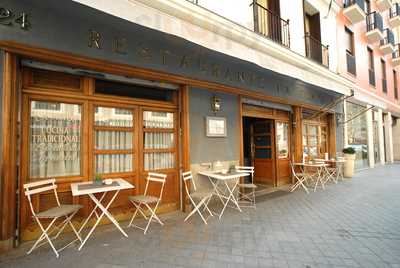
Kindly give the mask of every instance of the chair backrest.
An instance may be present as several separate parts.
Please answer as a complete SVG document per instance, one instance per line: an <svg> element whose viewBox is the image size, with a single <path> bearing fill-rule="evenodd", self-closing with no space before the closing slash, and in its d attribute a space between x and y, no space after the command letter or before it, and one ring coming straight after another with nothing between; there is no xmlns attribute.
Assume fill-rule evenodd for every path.
<svg viewBox="0 0 400 268"><path fill-rule="evenodd" d="M235 166L235 168L236 172L243 173L250 173L251 177L251 183L253 183L254 173L254 167L252 166Z"/></svg>
<svg viewBox="0 0 400 268"><path fill-rule="evenodd" d="M185 185L185 189L188 196L190 197L190 193L189 189L188 184L189 183L191 182L193 186L194 191L196 191L196 187L195 183L193 179L192 173L191 171L187 171L187 172L182 173L182 177L184 185Z"/></svg>
<svg viewBox="0 0 400 268"><path fill-rule="evenodd" d="M165 174L149 172L146 181L147 179L144 195L147 195L149 183L152 182L157 183L161 183L161 187L159 196L159 200L161 200L163 193L164 187L166 180L167 175Z"/></svg>
<svg viewBox="0 0 400 268"><path fill-rule="evenodd" d="M304 174L304 169L303 171L301 164L300 166L298 165L294 165L292 161L290 161L290 164L292 175L293 176L298 179L299 179L299 176L302 176L303 172ZM299 171L296 171L296 166L297 168Z"/></svg>
<svg viewBox="0 0 400 268"><path fill-rule="evenodd" d="M53 190L57 204L59 207L60 205L59 198L58 198L56 181L55 179L47 179L49 180L45 180L29 183L27 183L23 185L25 193L25 195L27 198L29 202L31 210L33 215L36 215L36 212L34 210L31 197L33 195L48 191Z"/></svg>

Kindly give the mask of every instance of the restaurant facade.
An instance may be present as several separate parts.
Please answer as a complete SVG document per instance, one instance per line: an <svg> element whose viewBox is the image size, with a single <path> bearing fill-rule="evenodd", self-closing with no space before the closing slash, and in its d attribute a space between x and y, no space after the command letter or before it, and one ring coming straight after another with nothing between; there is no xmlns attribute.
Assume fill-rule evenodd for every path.
<svg viewBox="0 0 400 268"><path fill-rule="evenodd" d="M136 189L123 191L113 204L112 212L118 220L128 219L133 213L126 196L144 191L146 174L150 171L168 174L160 212L185 209L185 201L180 174L186 170L199 171L221 165L228 168L238 164L255 166L255 182L275 188L292 182L289 160L301 160L303 153L310 157L334 157L343 146L343 127L338 121L343 118L343 106L340 101L352 90L336 91L263 68L256 64L212 50L176 36L138 25L71 1L60 5L48 0L35 3L31 1L5 1L0 8L3 16L0 27L1 134L1 232L2 248L7 248L37 236L39 231L32 221L29 208L21 186L25 183L51 178L57 178L59 197L62 202L85 205L75 220L85 217L92 205L87 197L72 197L70 186L71 182L90 181L98 174L106 178L123 178L134 185ZM36 196L33 202L39 211L55 205L52 195L44 193ZM201 187L207 187L205 180L198 176L197 180Z"/></svg>

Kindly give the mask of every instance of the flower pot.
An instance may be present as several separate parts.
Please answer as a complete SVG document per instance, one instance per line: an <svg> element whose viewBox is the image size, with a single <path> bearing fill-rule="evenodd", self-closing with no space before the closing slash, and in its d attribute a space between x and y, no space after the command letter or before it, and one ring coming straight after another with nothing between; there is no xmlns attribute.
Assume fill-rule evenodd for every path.
<svg viewBox="0 0 400 268"><path fill-rule="evenodd" d="M355 154L344 154L345 161L344 166L344 177L348 178L352 178L354 173L354 168Z"/></svg>
<svg viewBox="0 0 400 268"><path fill-rule="evenodd" d="M101 180L93 180L92 183L94 185L99 186L103 185L103 181Z"/></svg>

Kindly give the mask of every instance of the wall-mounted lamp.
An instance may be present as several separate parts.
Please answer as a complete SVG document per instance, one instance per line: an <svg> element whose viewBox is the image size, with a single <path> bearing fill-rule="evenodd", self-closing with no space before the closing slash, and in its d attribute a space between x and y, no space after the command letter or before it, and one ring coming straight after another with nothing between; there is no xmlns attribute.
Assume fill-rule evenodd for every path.
<svg viewBox="0 0 400 268"><path fill-rule="evenodd" d="M213 112L215 113L221 110L221 99L217 97L214 95L211 100L211 107Z"/></svg>

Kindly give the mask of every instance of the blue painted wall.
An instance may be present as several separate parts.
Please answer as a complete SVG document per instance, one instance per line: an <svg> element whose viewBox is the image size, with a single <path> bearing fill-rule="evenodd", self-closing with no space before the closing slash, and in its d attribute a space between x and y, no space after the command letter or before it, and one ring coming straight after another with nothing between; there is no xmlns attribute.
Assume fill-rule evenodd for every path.
<svg viewBox="0 0 400 268"><path fill-rule="evenodd" d="M192 164L197 164L207 162L239 160L240 144L239 111L238 96L218 93L206 90L202 90L195 88L191 88L189 94L190 116L190 159ZM211 99L214 94L222 100L222 110L217 112L216 116L221 117L225 117L227 121L227 137L206 137L205 118L207 116L215 116L211 109Z"/></svg>

